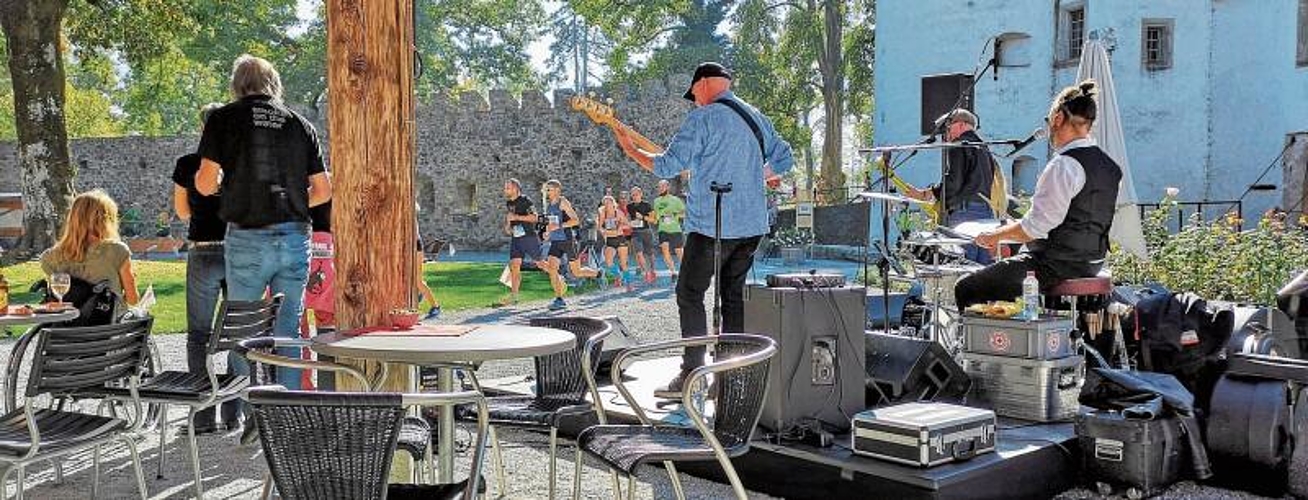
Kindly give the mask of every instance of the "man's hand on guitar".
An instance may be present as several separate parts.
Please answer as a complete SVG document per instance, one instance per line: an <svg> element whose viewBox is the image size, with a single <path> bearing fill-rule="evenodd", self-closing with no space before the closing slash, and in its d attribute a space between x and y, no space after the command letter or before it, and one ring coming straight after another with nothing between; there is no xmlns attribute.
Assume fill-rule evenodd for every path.
<svg viewBox="0 0 1308 500"><path fill-rule="evenodd" d="M781 183L781 178L779 175L775 174L770 165L765 165L763 174L764 174L765 185L771 189L775 189L779 187Z"/></svg>
<svg viewBox="0 0 1308 500"><path fill-rule="evenodd" d="M933 191L929 189L920 189L910 186L909 185L903 194L907 197L922 201L929 202L934 201L935 197Z"/></svg>

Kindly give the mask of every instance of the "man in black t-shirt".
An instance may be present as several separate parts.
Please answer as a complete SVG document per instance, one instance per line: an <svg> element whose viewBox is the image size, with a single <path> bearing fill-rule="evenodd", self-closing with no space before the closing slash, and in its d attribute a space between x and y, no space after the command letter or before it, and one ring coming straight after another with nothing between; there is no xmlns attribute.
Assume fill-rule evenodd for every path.
<svg viewBox="0 0 1308 500"><path fill-rule="evenodd" d="M275 336L297 337L310 261L310 208L331 200L331 187L316 131L308 121L286 107L281 99L281 81L276 69L266 60L243 54L234 63L230 90L235 101L213 112L200 143L201 168L195 182L200 193L210 195L222 191L221 217L228 225L225 254L229 299L245 301L260 300L267 289L284 297L274 328ZM292 390L301 388L299 370L279 370L278 383ZM238 359L229 360L234 372L248 371L248 365ZM280 355L299 359L299 348L278 349Z"/></svg>
<svg viewBox="0 0 1308 500"><path fill-rule="evenodd" d="M521 185L517 179L508 179L504 185L504 193L506 200L506 215L503 230L511 237L509 270L510 276L510 295L502 303L506 305L516 304L521 283L521 268L524 257L536 262L540 262L541 244L535 228L538 219L531 200L522 194Z"/></svg>
<svg viewBox="0 0 1308 500"><path fill-rule="evenodd" d="M173 206L178 218L189 223L187 241L186 294L187 328L187 361L189 373L206 376L206 347L212 331L212 321L225 276L224 241L227 226L219 216L221 200L218 196L204 196L195 188L195 177L200 167L201 157L193 152L177 159L172 178L174 183ZM213 408L196 412L194 422L196 434L208 434L217 430ZM233 429L239 423L234 403L223 406L223 422ZM222 104L207 104L200 113L202 131L211 114Z"/></svg>
<svg viewBox="0 0 1308 500"><path fill-rule="evenodd" d="M654 227L657 221L653 208L649 203L643 200L643 190L639 187L632 187L630 191L631 201L626 207L632 230L632 241L638 265L642 272L647 283L653 283L654 277L655 250L659 247L655 236Z"/></svg>

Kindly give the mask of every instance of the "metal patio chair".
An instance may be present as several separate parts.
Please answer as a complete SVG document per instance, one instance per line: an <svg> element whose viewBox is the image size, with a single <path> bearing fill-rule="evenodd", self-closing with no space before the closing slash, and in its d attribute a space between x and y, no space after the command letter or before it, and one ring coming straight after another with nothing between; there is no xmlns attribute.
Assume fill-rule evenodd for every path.
<svg viewBox="0 0 1308 500"><path fill-rule="evenodd" d="M606 322L596 318L559 316L529 319L529 326L552 328L568 331L577 336L574 349L534 358L536 389L534 395L488 397L487 401L491 426L489 430L496 468L497 486L501 495L505 493L504 469L499 440L495 430L497 426L536 429L549 429L549 498L555 498L556 482L558 431L563 419L582 417L593 412L600 423L606 422L595 381L594 368L598 363L603 342L612 332L612 327ZM474 371L463 366L477 391L482 390ZM476 416L463 411L458 417L462 420L468 420ZM588 395L594 402L587 401Z"/></svg>
<svg viewBox="0 0 1308 500"><path fill-rule="evenodd" d="M667 470L677 499L686 498L673 462L718 460L738 499L746 500L746 492L730 460L747 452L751 435L760 417L768 383L768 367L777 349L773 340L760 336L744 334L723 334L648 344L623 350L613 361L612 378L614 385L641 421L641 425L599 425L588 428L579 435L576 463L577 486L574 490L574 498L580 498L580 479L582 472L582 450L628 477L627 498L634 498L634 480L637 466L643 463L662 462ZM622 370L633 356L688 346L715 346L715 361L692 371L686 379L682 405L694 427L654 425L623 383ZM714 404L712 420L708 422L696 403L704 398L697 393L709 386ZM615 496L621 498L621 490L615 487ZM710 387L708 376L714 377Z"/></svg>
<svg viewBox="0 0 1308 500"><path fill-rule="evenodd" d="M41 329L38 333L23 406L12 410L0 418L0 463L7 465L0 479L0 496L7 497L7 481L12 473L17 472L17 499L24 499L24 482L27 465L37 461L55 459L89 448L93 449L93 474L92 497L99 493L100 452L102 445L120 439L129 448L141 499L148 496L136 443L145 413L137 392L147 358L147 344L153 319L146 318L111 325ZM48 396L54 399L72 399L74 395L101 390L108 385L121 388L133 410L127 418L118 418L116 406L102 403L100 409L110 408L112 417L79 412L76 405L35 408L35 397Z"/></svg>
<svg viewBox="0 0 1308 500"><path fill-rule="evenodd" d="M193 489L196 499L202 499L204 494L197 441L195 435L195 414L201 410L218 406L226 402L238 399L249 385L248 375L217 374L213 361L214 355L230 351L240 339L271 335L283 297L278 295L265 300L251 301L225 301L220 305L216 323L206 348L206 375L194 374L184 371L165 371L143 382L139 391L141 401L161 404L163 408L159 428L160 437L157 476L162 478L162 464L164 456L164 441L168 427L166 408L169 403L188 406L187 430L194 481ZM122 390L110 390L108 397L122 397Z"/></svg>
<svg viewBox="0 0 1308 500"><path fill-rule="evenodd" d="M350 499L355 500L418 498L442 500L459 498L470 500L479 494L488 420L484 397L477 391L405 394L397 393L341 393L281 390L277 387L258 387L248 391L248 400L251 405L270 472L282 498L316 500ZM469 477L457 483L434 485L387 484L397 443L408 407L449 407L472 403L478 409L477 429Z"/></svg>
<svg viewBox="0 0 1308 500"><path fill-rule="evenodd" d="M273 367L281 367L341 374L353 379L364 391L373 392L386 380L388 373L387 364L379 363L380 369L371 380L358 367L322 360L294 359L276 354L274 349L292 347L299 348L308 347L313 343L309 339L266 336L241 340L233 349L251 363L251 385L273 384L266 374ZM397 448L409 454L416 463L426 463L426 472L433 482L436 478L435 463L431 456L432 448L432 434L430 425L422 418L415 416L406 416L397 443ZM419 468L419 481L423 482L422 473L424 468ZM320 391L328 394L332 391Z"/></svg>

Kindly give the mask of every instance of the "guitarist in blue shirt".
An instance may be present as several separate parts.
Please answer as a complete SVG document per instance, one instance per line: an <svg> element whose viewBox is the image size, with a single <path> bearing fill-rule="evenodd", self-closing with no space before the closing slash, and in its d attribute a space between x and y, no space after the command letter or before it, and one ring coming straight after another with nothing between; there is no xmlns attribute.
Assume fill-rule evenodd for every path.
<svg viewBox="0 0 1308 500"><path fill-rule="evenodd" d="M644 169L664 179L690 172L684 228L687 238L676 292L682 338L704 336L708 331L704 297L714 274L721 276L723 332L742 332L744 319L743 289L760 237L768 232L767 205L764 185L780 182L776 175L788 172L793 166L792 149L777 133L771 121L731 92L732 75L719 63L707 62L696 67L690 88L683 97L696 103L664 152L659 153L638 149L629 131L620 127L613 129L619 144L625 153ZM691 370L703 365L705 348L686 348L679 374L666 386L655 391L656 397L680 399L684 380ZM709 189L713 183L734 185L733 190L722 198L721 269L714 270L714 194Z"/></svg>

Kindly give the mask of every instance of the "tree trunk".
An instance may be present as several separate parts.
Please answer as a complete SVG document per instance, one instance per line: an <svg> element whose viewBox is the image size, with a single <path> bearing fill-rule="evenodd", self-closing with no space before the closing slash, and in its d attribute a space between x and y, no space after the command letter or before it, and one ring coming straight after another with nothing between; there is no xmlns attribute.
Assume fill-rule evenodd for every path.
<svg viewBox="0 0 1308 500"><path fill-rule="evenodd" d="M336 319L341 329L389 325L389 310L414 307L416 220L414 210L414 130L413 66L414 46L410 3L366 0L328 0L327 7L329 128L334 190L332 224L336 247ZM396 367L387 386L391 390L408 390L409 369Z"/></svg>
<svg viewBox="0 0 1308 500"><path fill-rule="evenodd" d="M70 162L65 119L65 73L59 35L67 4L66 0L0 0L0 26L8 40L9 66L13 87L18 145L17 154L22 176L21 184L24 204L24 233L17 248L18 252L29 254L45 249L53 243L61 225L61 220L70 205L75 172Z"/></svg>
<svg viewBox="0 0 1308 500"><path fill-rule="evenodd" d="M845 176L842 170L843 102L844 69L843 64L843 0L824 0L821 5L823 28L820 32L823 39L819 43L818 65L821 76L821 91L825 116L820 183L819 188L825 201L829 203L843 203ZM809 7L816 12L815 0L809 0Z"/></svg>

